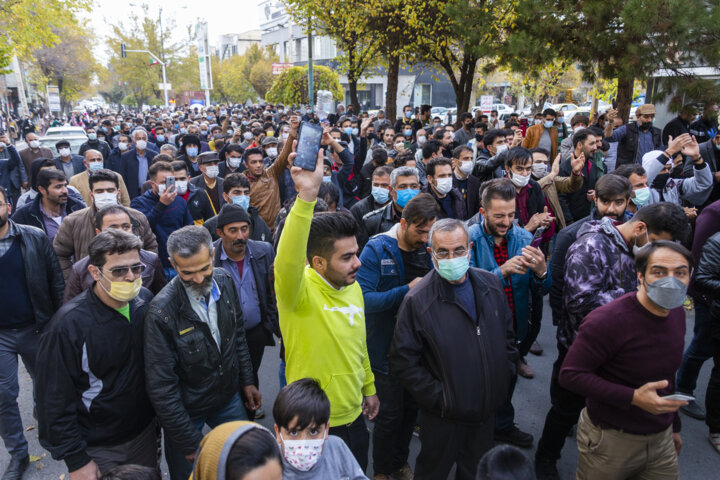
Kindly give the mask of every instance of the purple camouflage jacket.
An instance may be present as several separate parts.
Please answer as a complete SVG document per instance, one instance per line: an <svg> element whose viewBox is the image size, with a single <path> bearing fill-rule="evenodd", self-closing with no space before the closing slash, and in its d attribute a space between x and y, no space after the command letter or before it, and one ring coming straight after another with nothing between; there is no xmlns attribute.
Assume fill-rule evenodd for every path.
<svg viewBox="0 0 720 480"><path fill-rule="evenodd" d="M615 226L618 222L608 216L600 220L587 222L578 232L577 239L569 248L566 256L564 276L563 302L566 310L564 318L558 325L557 339L564 347L569 349L577 334L580 325L585 316L596 308L606 304L637 288L637 279L633 256L629 247Z"/></svg>

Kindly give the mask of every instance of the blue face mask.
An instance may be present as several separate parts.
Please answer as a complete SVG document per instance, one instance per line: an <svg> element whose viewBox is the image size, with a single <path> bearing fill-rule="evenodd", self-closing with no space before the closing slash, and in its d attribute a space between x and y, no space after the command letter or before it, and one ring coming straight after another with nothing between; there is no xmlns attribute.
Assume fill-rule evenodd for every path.
<svg viewBox="0 0 720 480"><path fill-rule="evenodd" d="M466 255L461 257L457 257L450 259L436 259L438 268L438 272L441 277L451 282L460 280L466 273L469 267L469 257Z"/></svg>
<svg viewBox="0 0 720 480"><path fill-rule="evenodd" d="M545 121L543 125L546 129L548 129L552 127L554 125L554 121Z"/></svg>
<svg viewBox="0 0 720 480"><path fill-rule="evenodd" d="M103 162L89 162L89 168L90 172L94 172L99 170L103 168Z"/></svg>
<svg viewBox="0 0 720 480"><path fill-rule="evenodd" d="M345 127L344 130L345 133L350 136L353 135L353 128L351 127Z"/></svg>
<svg viewBox="0 0 720 480"><path fill-rule="evenodd" d="M407 137L411 137L412 135L412 131L411 129L408 129L404 130L404 135Z"/></svg>
<svg viewBox="0 0 720 480"><path fill-rule="evenodd" d="M90 133L89 135L88 133L88 138L90 141L94 141L97 140L97 135L94 133Z"/></svg>
<svg viewBox="0 0 720 480"><path fill-rule="evenodd" d="M165 141L165 136L161 134L159 135L157 135L156 138L159 142L161 142Z"/></svg>
<svg viewBox="0 0 720 480"><path fill-rule="evenodd" d="M632 201L636 206L641 207L647 204L650 198L650 191L649 187L645 187L634 191L635 197L632 198Z"/></svg>
<svg viewBox="0 0 720 480"><path fill-rule="evenodd" d="M246 195L241 195L233 197L232 198L232 202L234 205L238 205L240 206L247 211L249 207L250 197Z"/></svg>
<svg viewBox="0 0 720 480"><path fill-rule="evenodd" d="M193 158L197 156L198 154L198 148L196 147L187 147L186 151L188 156Z"/></svg>
<svg viewBox="0 0 720 480"><path fill-rule="evenodd" d="M403 112L405 113L405 117L409 119L412 115L412 111L405 111L407 112Z"/></svg>
<svg viewBox="0 0 720 480"><path fill-rule="evenodd" d="M387 189L380 187L372 187L371 193L375 201L379 204L384 204L388 201L389 193Z"/></svg>
<svg viewBox="0 0 720 480"><path fill-rule="evenodd" d="M323 176L323 177L322 181L328 183L332 182L332 176L330 175L326 176Z"/></svg>
<svg viewBox="0 0 720 480"><path fill-rule="evenodd" d="M397 198L396 203L403 209L407 203L419 193L419 189L406 189L402 190L397 190Z"/></svg>
<svg viewBox="0 0 720 480"><path fill-rule="evenodd" d="M186 134L187 132L187 128L183 127L180 130L180 131L182 134Z"/></svg>

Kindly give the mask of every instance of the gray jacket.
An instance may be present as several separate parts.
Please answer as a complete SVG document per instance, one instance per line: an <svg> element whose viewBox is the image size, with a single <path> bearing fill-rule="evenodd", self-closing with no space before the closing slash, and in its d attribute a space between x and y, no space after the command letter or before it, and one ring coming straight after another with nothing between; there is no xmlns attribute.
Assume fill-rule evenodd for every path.
<svg viewBox="0 0 720 480"><path fill-rule="evenodd" d="M713 183L713 174L707 161L699 167L693 165L692 172L693 176L690 178L668 178L662 192L654 188L650 188L651 196L649 203L655 203L663 201L670 202L680 205L684 202L693 205L700 206L704 204L707 200L712 191ZM652 185L654 180L662 170L668 160L662 152L658 152L659 154L657 158L651 162L644 162L643 166L646 171L648 185Z"/></svg>

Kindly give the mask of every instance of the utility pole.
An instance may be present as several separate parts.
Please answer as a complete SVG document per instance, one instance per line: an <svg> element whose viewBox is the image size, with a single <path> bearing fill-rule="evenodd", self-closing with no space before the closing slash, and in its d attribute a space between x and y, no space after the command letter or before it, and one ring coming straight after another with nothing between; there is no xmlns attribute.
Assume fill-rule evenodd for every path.
<svg viewBox="0 0 720 480"><path fill-rule="evenodd" d="M314 92L313 77L313 42L311 16L308 19L308 95L309 103L311 107L311 111L315 111L314 99L313 90Z"/></svg>
<svg viewBox="0 0 720 480"><path fill-rule="evenodd" d="M160 59L155 55L151 52L147 50L129 50L125 48L125 44L121 44L121 54L122 58L125 58L127 52L134 53L146 53L156 61L161 64L162 68L162 74L163 80L162 89L164 92L164 103L166 108L169 108L168 93L169 87L167 83L166 72L166 67L165 62Z"/></svg>

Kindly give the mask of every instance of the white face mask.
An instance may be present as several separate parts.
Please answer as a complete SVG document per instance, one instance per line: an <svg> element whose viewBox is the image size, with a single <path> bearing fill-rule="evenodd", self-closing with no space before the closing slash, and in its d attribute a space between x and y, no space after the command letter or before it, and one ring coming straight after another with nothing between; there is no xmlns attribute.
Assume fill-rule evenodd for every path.
<svg viewBox="0 0 720 480"><path fill-rule="evenodd" d="M282 133L281 136L283 140L287 140L288 136L289 138L289 133Z"/></svg>
<svg viewBox="0 0 720 480"><path fill-rule="evenodd" d="M239 157L227 157L228 162L230 166L234 169L239 167L241 162L241 158Z"/></svg>
<svg viewBox="0 0 720 480"><path fill-rule="evenodd" d="M59 154L64 157L70 156L71 152L69 148L60 148L59 150Z"/></svg>
<svg viewBox="0 0 720 480"><path fill-rule="evenodd" d="M272 159L276 158L278 153L277 150L277 148L273 147L266 149L266 151L267 155Z"/></svg>
<svg viewBox="0 0 720 480"><path fill-rule="evenodd" d="M547 173L547 165L544 163L535 163L533 166L533 174L536 178L540 178L544 177Z"/></svg>
<svg viewBox="0 0 720 480"><path fill-rule="evenodd" d="M34 149L39 148L40 144L41 143L37 140L33 140L29 142L29 146Z"/></svg>
<svg viewBox="0 0 720 480"><path fill-rule="evenodd" d="M417 137L417 141L418 145L422 146L425 144L426 140L426 136L422 135L421 135Z"/></svg>
<svg viewBox="0 0 720 480"><path fill-rule="evenodd" d="M576 133L580 131L581 130L585 129L586 127L581 126L577 126L573 128L573 133Z"/></svg>
<svg viewBox="0 0 720 480"><path fill-rule="evenodd" d="M104 192L104 193L93 194L94 202L95 205L98 210L106 206L111 205L117 205L117 194L115 193Z"/></svg>
<svg viewBox="0 0 720 480"><path fill-rule="evenodd" d="M252 140L253 138L253 134L250 132L245 132L243 135L244 139L248 141Z"/></svg>
<svg viewBox="0 0 720 480"><path fill-rule="evenodd" d="M188 186L188 182L186 181L176 181L175 184L176 189L179 195L183 195L187 192Z"/></svg>
<svg viewBox="0 0 720 480"><path fill-rule="evenodd" d="M283 441L283 453L285 458L289 465L298 470L303 471L309 471L316 465L320 458L323 450L324 443L326 439L308 440L287 440L280 436Z"/></svg>
<svg viewBox="0 0 720 480"><path fill-rule="evenodd" d="M164 192L166 189L166 185L163 183L159 184L158 185L158 195L161 196Z"/></svg>
<svg viewBox="0 0 720 480"><path fill-rule="evenodd" d="M118 146L119 150L123 151L128 149L128 145L127 142L118 142Z"/></svg>
<svg viewBox="0 0 720 480"><path fill-rule="evenodd" d="M439 193L444 195L451 191L452 187L452 179L453 178L450 177L446 178L441 178L437 179L437 183L436 188Z"/></svg>
<svg viewBox="0 0 720 480"><path fill-rule="evenodd" d="M459 170L464 174L468 174L472 172L473 166L473 162L471 161L462 161L460 167L459 165Z"/></svg>
<svg viewBox="0 0 720 480"><path fill-rule="evenodd" d="M513 172L511 179L511 180L516 187L521 188L525 187L529 182L530 178L530 175L521 175L514 173Z"/></svg>
<svg viewBox="0 0 720 480"><path fill-rule="evenodd" d="M208 177L212 179L216 178L219 174L219 166L217 165L212 165L207 167L206 166L205 175Z"/></svg>
<svg viewBox="0 0 720 480"><path fill-rule="evenodd" d="M147 145L147 141L145 140L137 140L136 143L136 148L141 151L143 151L146 149Z"/></svg>
<svg viewBox="0 0 720 480"><path fill-rule="evenodd" d="M395 150L399 150L403 148L405 143L399 142L395 144L394 147Z"/></svg>
<svg viewBox="0 0 720 480"><path fill-rule="evenodd" d="M508 150L508 146L505 144L501 145L498 145L496 148L496 155L498 155L507 151Z"/></svg>

